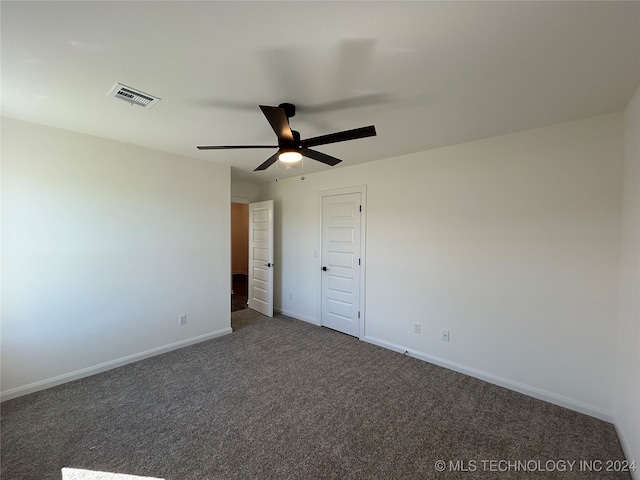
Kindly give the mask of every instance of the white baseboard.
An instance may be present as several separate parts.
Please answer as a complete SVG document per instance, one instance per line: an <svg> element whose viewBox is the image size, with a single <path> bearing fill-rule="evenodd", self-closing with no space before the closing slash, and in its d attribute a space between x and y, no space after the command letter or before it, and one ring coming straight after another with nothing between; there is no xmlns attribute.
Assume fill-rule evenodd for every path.
<svg viewBox="0 0 640 480"><path fill-rule="evenodd" d="M618 427L618 423L617 420L614 424L616 431L618 437L624 454L626 459L635 466L635 469L630 472L633 480L640 480L640 458L634 458L633 453L629 444L626 438L624 431Z"/></svg>
<svg viewBox="0 0 640 480"><path fill-rule="evenodd" d="M365 336L360 340L379 346L449 369L529 396L585 414L603 420L607 422L614 423L613 418L610 414L592 405L585 403L531 386L514 381L435 356L421 353L392 343L369 336Z"/></svg>
<svg viewBox="0 0 640 480"><path fill-rule="evenodd" d="M320 322L315 318L287 310L280 310L280 313L287 316L292 318L310 323L317 326L321 326Z"/></svg>
<svg viewBox="0 0 640 480"><path fill-rule="evenodd" d="M232 333L231 326L220 330L152 349L75 371L15 388L0 392L0 401L4 401L41 390L106 371L115 368L147 358L161 354L197 343Z"/></svg>

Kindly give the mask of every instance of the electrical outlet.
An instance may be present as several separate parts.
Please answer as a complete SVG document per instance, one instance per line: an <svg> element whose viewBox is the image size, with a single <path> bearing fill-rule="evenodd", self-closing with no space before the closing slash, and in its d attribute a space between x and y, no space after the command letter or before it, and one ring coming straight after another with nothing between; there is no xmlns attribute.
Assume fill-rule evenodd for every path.
<svg viewBox="0 0 640 480"><path fill-rule="evenodd" d="M293 296L292 298L292 294L290 291L289 296L289 300L292 300Z"/></svg>
<svg viewBox="0 0 640 480"><path fill-rule="evenodd" d="M449 342L449 330L442 330L442 334L441 337L442 341Z"/></svg>
<svg viewBox="0 0 640 480"><path fill-rule="evenodd" d="M187 322L187 316L186 314L182 314L180 315L179 316L179 325L185 325Z"/></svg>
<svg viewBox="0 0 640 480"><path fill-rule="evenodd" d="M417 322L415 322L414 325L414 333L421 333L421 324Z"/></svg>

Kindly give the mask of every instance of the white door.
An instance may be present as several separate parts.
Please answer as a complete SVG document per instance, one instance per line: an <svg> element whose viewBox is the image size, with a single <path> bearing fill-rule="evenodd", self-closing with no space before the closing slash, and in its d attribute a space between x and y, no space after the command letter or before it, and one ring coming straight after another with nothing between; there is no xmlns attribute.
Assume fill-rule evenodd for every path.
<svg viewBox="0 0 640 480"><path fill-rule="evenodd" d="M273 200L249 204L249 267L248 290L248 307L270 317L273 317L273 270L274 266L273 259L273 219L274 215Z"/></svg>
<svg viewBox="0 0 640 480"><path fill-rule="evenodd" d="M326 196L322 198L322 275L321 325L325 326L353 336L360 336L360 317L361 231L361 193L348 193L339 195Z"/></svg>

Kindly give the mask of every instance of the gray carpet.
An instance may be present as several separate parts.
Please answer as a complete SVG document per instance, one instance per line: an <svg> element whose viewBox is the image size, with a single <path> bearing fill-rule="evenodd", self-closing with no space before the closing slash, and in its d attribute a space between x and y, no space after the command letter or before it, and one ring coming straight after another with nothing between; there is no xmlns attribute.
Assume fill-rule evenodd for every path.
<svg viewBox="0 0 640 480"><path fill-rule="evenodd" d="M2 479L60 480L62 466L163 478L167 480L214 479L402 479L537 478L586 479L631 478L628 473L584 471L584 464L547 463L551 461L590 461L593 468L607 461L624 459L613 425L334 332L282 316L269 320L248 309L233 313L233 334L2 403L1 460ZM436 460L447 461L444 473L435 470ZM471 472L450 472L455 463ZM548 471L563 467L566 472ZM500 460L515 462L512 467Z"/></svg>

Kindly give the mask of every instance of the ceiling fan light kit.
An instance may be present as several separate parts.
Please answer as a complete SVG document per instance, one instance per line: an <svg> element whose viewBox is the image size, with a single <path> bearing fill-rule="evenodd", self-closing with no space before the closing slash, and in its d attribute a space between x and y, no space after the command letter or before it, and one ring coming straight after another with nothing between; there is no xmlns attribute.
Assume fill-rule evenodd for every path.
<svg viewBox="0 0 640 480"><path fill-rule="evenodd" d="M286 151L284 151L279 154L279 160L284 163L287 164L291 164L299 162L302 158L302 156L299 152L290 150Z"/></svg>
<svg viewBox="0 0 640 480"><path fill-rule="evenodd" d="M260 105L261 110L277 136L278 145L238 145L216 146L196 146L200 150L259 148L278 148L277 152L256 168L254 171L264 170L279 160L283 163L290 164L300 161L303 156L320 162L330 166L333 166L343 161L337 158L309 148L321 145L346 141L377 135L374 125L301 140L299 132L291 129L289 123L289 118L295 116L295 105L288 103L284 103L276 107Z"/></svg>

